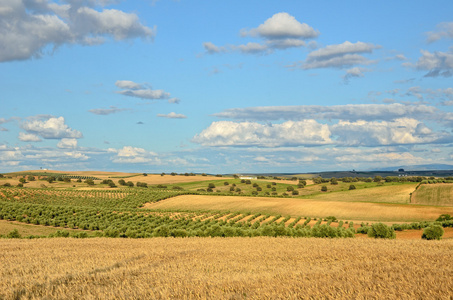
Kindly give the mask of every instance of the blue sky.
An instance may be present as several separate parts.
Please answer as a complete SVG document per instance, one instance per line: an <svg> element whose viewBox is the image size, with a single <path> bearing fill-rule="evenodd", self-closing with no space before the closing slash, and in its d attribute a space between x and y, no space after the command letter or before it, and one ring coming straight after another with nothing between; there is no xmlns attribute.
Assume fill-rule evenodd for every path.
<svg viewBox="0 0 453 300"><path fill-rule="evenodd" d="M35 0L0 0L0 172L35 169L132 171L143 172L197 172L220 173L275 172L307 172L329 170L364 170L395 166L431 164L451 164L453 156L453 2L449 1L335 1L139 1L79 0L57 1Z"/></svg>

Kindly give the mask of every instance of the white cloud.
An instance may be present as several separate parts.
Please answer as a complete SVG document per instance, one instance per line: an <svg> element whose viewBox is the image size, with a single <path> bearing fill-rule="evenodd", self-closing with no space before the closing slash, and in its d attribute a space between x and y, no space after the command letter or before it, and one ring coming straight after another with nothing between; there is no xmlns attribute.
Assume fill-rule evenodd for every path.
<svg viewBox="0 0 453 300"><path fill-rule="evenodd" d="M245 44L236 45L218 46L210 42L204 42L203 45L206 54L214 54L238 51L245 54L267 54L271 53L275 50L281 50L298 47L306 47L305 39L316 38L319 34L319 32L308 25L297 21L294 16L292 16L285 12L274 14L274 15L256 28L248 30L243 28L240 32L242 37L257 37L264 40L261 42L249 42Z"/></svg>
<svg viewBox="0 0 453 300"><path fill-rule="evenodd" d="M90 112L97 115L107 115L128 110L129 109L124 109L118 108L114 106L110 106L110 108L102 109L95 109L87 110Z"/></svg>
<svg viewBox="0 0 453 300"><path fill-rule="evenodd" d="M181 100L178 98L170 98L169 100L168 98L168 103L177 104L179 104Z"/></svg>
<svg viewBox="0 0 453 300"><path fill-rule="evenodd" d="M252 54L262 53L265 52L270 51L269 47L266 45L265 45L258 43L252 42L250 42L244 45L233 46L233 49L238 50L243 53Z"/></svg>
<svg viewBox="0 0 453 300"><path fill-rule="evenodd" d="M429 32L425 35L427 35L427 42L430 43L434 42L443 38L448 38L453 39L453 22L444 22L437 25L437 30L435 31Z"/></svg>
<svg viewBox="0 0 453 300"><path fill-rule="evenodd" d="M90 158L86 155L78 152L64 152L64 154L68 157L72 159L79 160L83 160L81 161L87 160Z"/></svg>
<svg viewBox="0 0 453 300"><path fill-rule="evenodd" d="M125 90L115 92L127 96L136 97L142 99L154 100L159 99L169 99L169 103L179 103L179 99L175 100L177 98L170 98L170 93L166 92L162 90L154 90L149 86L142 84L140 84L130 81L119 80L114 84L118 87Z"/></svg>
<svg viewBox="0 0 453 300"><path fill-rule="evenodd" d="M365 121L361 120L355 122L343 121L330 125L318 123L316 120L289 121L279 124L263 124L252 122L238 122L224 121L214 122L207 128L193 138L191 141L205 146L230 147L252 147L256 146L265 147L314 146L334 145L341 146L362 146L366 147L415 144L449 143L453 140L451 134L443 132L434 132L423 123L417 120L408 118L400 118L392 121Z"/></svg>
<svg viewBox="0 0 453 300"><path fill-rule="evenodd" d="M374 62L359 54L366 53L372 53L374 49L379 49L380 46L369 43L360 42L352 43L348 41L341 44L331 45L311 52L301 66L304 69L327 68L339 68L350 67L356 65L366 65Z"/></svg>
<svg viewBox="0 0 453 300"><path fill-rule="evenodd" d="M144 150L146 149L129 146L125 146L121 149L116 149L110 148L108 152L116 153L116 156L111 159L115 163L131 163L135 164L144 163L158 163L161 161L157 158L157 154L153 152L148 151Z"/></svg>
<svg viewBox="0 0 453 300"><path fill-rule="evenodd" d="M270 39L298 38L302 38L304 39L317 37L320 33L314 29L310 26L304 23L297 21L294 16L292 16L285 12L280 12L282 13L277 13L256 28L250 30L242 29L241 32L242 36L258 36Z"/></svg>
<svg viewBox="0 0 453 300"><path fill-rule="evenodd" d="M427 162L423 158L414 156L413 154L407 152L397 153L393 152L385 153L370 153L358 152L358 153L340 156L336 158L336 161L353 163L358 162L364 163L364 162L368 163L372 162L376 163L377 168L390 165L388 164L396 164L413 165Z"/></svg>
<svg viewBox="0 0 453 300"><path fill-rule="evenodd" d="M126 80L117 80L115 84L118 87L122 89L142 89L143 86L140 84L136 83L132 81Z"/></svg>
<svg viewBox="0 0 453 300"><path fill-rule="evenodd" d="M227 50L227 48L225 47L220 47L215 45L211 42L204 42L203 45L204 48L208 54L213 54L226 52Z"/></svg>
<svg viewBox="0 0 453 300"><path fill-rule="evenodd" d="M363 73L368 71L368 69L357 67L353 67L353 68L346 70L346 74L343 77L344 82L347 83L348 83L351 78L357 78L364 77L364 75Z"/></svg>
<svg viewBox="0 0 453 300"><path fill-rule="evenodd" d="M76 139L72 138L63 138L57 145L58 148L65 149L76 149L78 143Z"/></svg>
<svg viewBox="0 0 453 300"><path fill-rule="evenodd" d="M61 4L57 2L43 1L23 1L19 0L9 1L3 0L0 4L0 45L0 62L18 60L24 60L33 57L41 57L49 45L54 49L64 44L75 44L90 45L103 43L106 37L112 37L116 40L121 40L135 38L152 38L155 34L155 30L141 24L136 14L110 9L95 10L93 7L103 3L98 1L84 1L83 3L93 6L83 6L75 1L71 1L67 4Z"/></svg>
<svg viewBox="0 0 453 300"><path fill-rule="evenodd" d="M354 122L342 121L330 127L332 134L336 136L336 141L338 145L357 146L374 146L391 145L414 144L430 144L446 136L445 134L435 133L430 130L426 125L414 119L402 118L390 122L384 121L375 121L371 122L361 121Z"/></svg>
<svg viewBox="0 0 453 300"><path fill-rule="evenodd" d="M178 114L174 112L170 112L169 114L159 114L156 116L160 117L172 119L184 119L188 117L182 114Z"/></svg>
<svg viewBox="0 0 453 300"><path fill-rule="evenodd" d="M406 117L422 120L427 120L442 121L448 119L446 113L440 111L436 108L432 106L422 105L406 105L395 103L393 104L354 104L330 106L311 105L291 106L274 106L260 107L238 108L228 109L222 112L213 114L215 117L223 118L245 120L258 120L262 121L283 120L302 120L306 119L327 120L347 120L351 121L364 120L368 121L377 120L391 120Z"/></svg>
<svg viewBox="0 0 453 300"><path fill-rule="evenodd" d="M429 71L423 76L428 77L437 77L441 76L445 77L449 77L453 75L453 48L452 46L448 52L443 52L437 51L433 53L426 50L421 50L422 55L418 60L415 65L416 69L420 70Z"/></svg>
<svg viewBox="0 0 453 300"><path fill-rule="evenodd" d="M38 119L25 122L20 126L29 133L40 136L45 139L51 139L74 138L82 138L83 136L81 132L70 128L66 125L63 117L51 117L46 120Z"/></svg>
<svg viewBox="0 0 453 300"><path fill-rule="evenodd" d="M37 135L28 133L20 132L19 135L18 139L24 142L40 142L42 141Z"/></svg>
<svg viewBox="0 0 453 300"><path fill-rule="evenodd" d="M272 147L289 146L294 145L298 146L303 145L325 145L331 143L329 129L327 125L318 123L314 120L305 120L296 122L288 121L281 124L270 124L264 125L259 123L222 121L214 122L206 129L192 139L193 142L201 144L204 146L253 146Z"/></svg>

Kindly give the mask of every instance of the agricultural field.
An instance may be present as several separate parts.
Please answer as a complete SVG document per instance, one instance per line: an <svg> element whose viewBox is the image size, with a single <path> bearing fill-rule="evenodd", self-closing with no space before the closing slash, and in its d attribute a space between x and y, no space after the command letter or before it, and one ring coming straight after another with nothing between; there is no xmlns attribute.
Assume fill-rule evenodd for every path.
<svg viewBox="0 0 453 300"><path fill-rule="evenodd" d="M52 182L34 189L27 184L22 187L0 185L0 220L50 228L36 234L24 229L20 230L22 236L93 236L141 238L163 236L245 236L354 237L360 228L378 222L389 224L425 222L421 225L411 225L410 229L420 230L443 214L453 215L453 207L448 206L448 195L443 198L443 206L425 204L431 202L437 204L434 192L426 197L424 205L419 205L420 194L426 187L443 189L452 186L448 184L428 185L408 181L400 182L393 180L365 181L349 178L343 180L299 179L292 180L272 177L249 180L229 177L192 175L89 172L82 173L46 171L47 176L58 174L68 177L56 181L62 187L54 188ZM33 171L17 174L8 174L0 180L35 177L31 182L42 182L40 173ZM168 184L143 184L146 180L156 183L155 178L166 179ZM133 177L135 181L130 186L120 184ZM87 178L85 182L81 180L74 185L74 178ZM98 183L87 184L89 178ZM114 183L109 187L106 177ZM0 235L6 236L4 230Z"/></svg>
<svg viewBox="0 0 453 300"><path fill-rule="evenodd" d="M412 203L429 205L444 206L453 206L453 184L449 183L445 184L441 183L442 184L426 184L422 185L413 193L412 198Z"/></svg>
<svg viewBox="0 0 453 300"><path fill-rule="evenodd" d="M0 271L0 299L149 298L156 299L217 298L222 299L257 298L448 298L453 290L451 252L453 248L453 206L449 201L450 185L415 182L374 181L332 182L320 179L300 180L265 178L250 180L230 177L91 172L75 173L65 172L66 179L47 182L37 173L35 179L17 187L19 179L29 175L6 174L0 181L0 253L2 264ZM443 232L441 241L429 241L421 238L427 228L436 228ZM373 234L378 226L385 229L390 239L375 239ZM441 215L445 216L439 221L434 221Z"/></svg>
<svg viewBox="0 0 453 300"><path fill-rule="evenodd" d="M108 239L104 238L82 239L65 239L1 240L0 249L2 264L0 271L0 299L215 299L435 299L450 299L453 291L453 261L451 257L453 241L346 239L302 239L258 237L254 238L200 238Z"/></svg>
<svg viewBox="0 0 453 300"><path fill-rule="evenodd" d="M342 220L381 222L410 222L435 220L440 214L453 214L453 207L442 207L430 206L364 202L328 201L294 198L250 197L197 195L183 195L158 202L146 204L144 208L155 210L185 210L192 211L213 209L214 210L237 211L243 212L250 211L255 213L259 212L276 215L307 216L314 218L323 218L329 216L335 216Z"/></svg>
<svg viewBox="0 0 453 300"><path fill-rule="evenodd" d="M67 171L58 171L50 170L46 171L40 170L31 171L11 173L0 179L0 186L8 182L12 186L16 186L21 178L26 179L31 175L36 179L32 181L26 180L24 184L25 187L38 188L76 189L85 189L89 186L89 189L94 189L110 188L105 184L100 184L104 180L113 180L118 186L118 181L122 179L126 181L131 181L135 186L137 182L143 182L150 185L169 184L167 185L191 182L209 181L218 178L211 175L203 176L199 175L179 174L170 175L137 173L104 172L94 171L75 172ZM51 184L45 180L50 177L57 179L66 177L72 180L69 182L54 180ZM94 185L88 186L84 181L89 178L94 180ZM76 181L80 178L81 182Z"/></svg>

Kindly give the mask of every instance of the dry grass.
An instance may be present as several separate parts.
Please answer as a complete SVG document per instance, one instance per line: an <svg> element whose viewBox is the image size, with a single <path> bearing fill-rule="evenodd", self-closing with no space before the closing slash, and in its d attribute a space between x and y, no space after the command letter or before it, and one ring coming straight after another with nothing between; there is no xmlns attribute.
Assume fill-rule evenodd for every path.
<svg viewBox="0 0 453 300"><path fill-rule="evenodd" d="M80 232L81 230L70 229L68 228L55 227L40 225L36 225L26 224L14 221L0 220L0 235L6 236L7 234L15 229L17 229L22 237L31 236L29 235L40 236L46 236L50 234L54 233L59 230L65 230L71 232Z"/></svg>
<svg viewBox="0 0 453 300"><path fill-rule="evenodd" d="M412 196L412 203L431 205L444 206L453 206L453 184L447 184L441 183L443 184L424 184L420 186L417 190Z"/></svg>
<svg viewBox="0 0 453 300"><path fill-rule="evenodd" d="M244 212L248 211L253 212L299 216L319 217L334 216L342 220L359 220L391 222L407 222L427 220L432 222L442 214L453 214L453 207L441 207L410 205L378 203L347 202L335 201L324 201L307 199L289 198L256 197L222 196L182 195L177 197L171 198L155 203L146 204L144 208L168 210L166 209L195 210L211 210L215 211L220 210L240 211Z"/></svg>
<svg viewBox="0 0 453 300"><path fill-rule="evenodd" d="M202 175L190 176L178 175L174 176L168 175L162 176L159 174L149 174L145 176L141 173L102 172L100 171L72 171L37 170L33 171L26 171L14 174L11 179L5 178L0 179L0 185L7 183L7 182L16 187L20 179L24 176L20 174L38 173L42 173L46 172L50 175L55 174L61 174L76 175L92 177L96 177L102 180L107 179L111 179L116 183L121 179L135 183L139 182L143 182L150 185L165 184L173 184L191 182L202 181L221 180L222 178L211 176L200 176ZM37 180L25 183L23 186L33 188L40 188L44 183L47 187L60 188L72 188L75 184L75 188L80 189L92 189L101 188L98 186L87 187L87 184L83 183L77 183L74 178L70 183L56 181L50 184L46 181ZM103 188L110 189L109 187L103 185ZM223 179L232 179L228 177L223 177ZM96 184L100 182L99 180L95 180Z"/></svg>
<svg viewBox="0 0 453 300"><path fill-rule="evenodd" d="M146 240L102 239L89 239L1 240L0 253L2 264L0 271L0 299L215 299L366 299L450 299L453 291L453 261L451 257L453 241L425 241L349 239L232 238L155 239Z"/></svg>
<svg viewBox="0 0 453 300"><path fill-rule="evenodd" d="M414 184L394 185L388 185L352 190L345 191L341 192L329 193L330 192L319 194L312 197L320 200L331 201L337 201L360 202L374 202L397 203L406 204L404 203L409 203L410 198L410 194L414 192L417 184L415 182ZM328 189L332 187L331 185L328 185Z"/></svg>

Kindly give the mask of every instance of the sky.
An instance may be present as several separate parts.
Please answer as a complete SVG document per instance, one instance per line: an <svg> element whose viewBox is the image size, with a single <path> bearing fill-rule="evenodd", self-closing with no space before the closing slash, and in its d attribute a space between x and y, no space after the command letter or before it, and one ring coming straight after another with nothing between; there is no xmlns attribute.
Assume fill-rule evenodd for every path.
<svg viewBox="0 0 453 300"><path fill-rule="evenodd" d="M377 170L388 167L433 164L453 164L453 1L280 1L258 0L243 1L185 0L122 1L98 0L0 0L0 173L36 169L145 172L244 173L297 173L342 170Z"/></svg>

